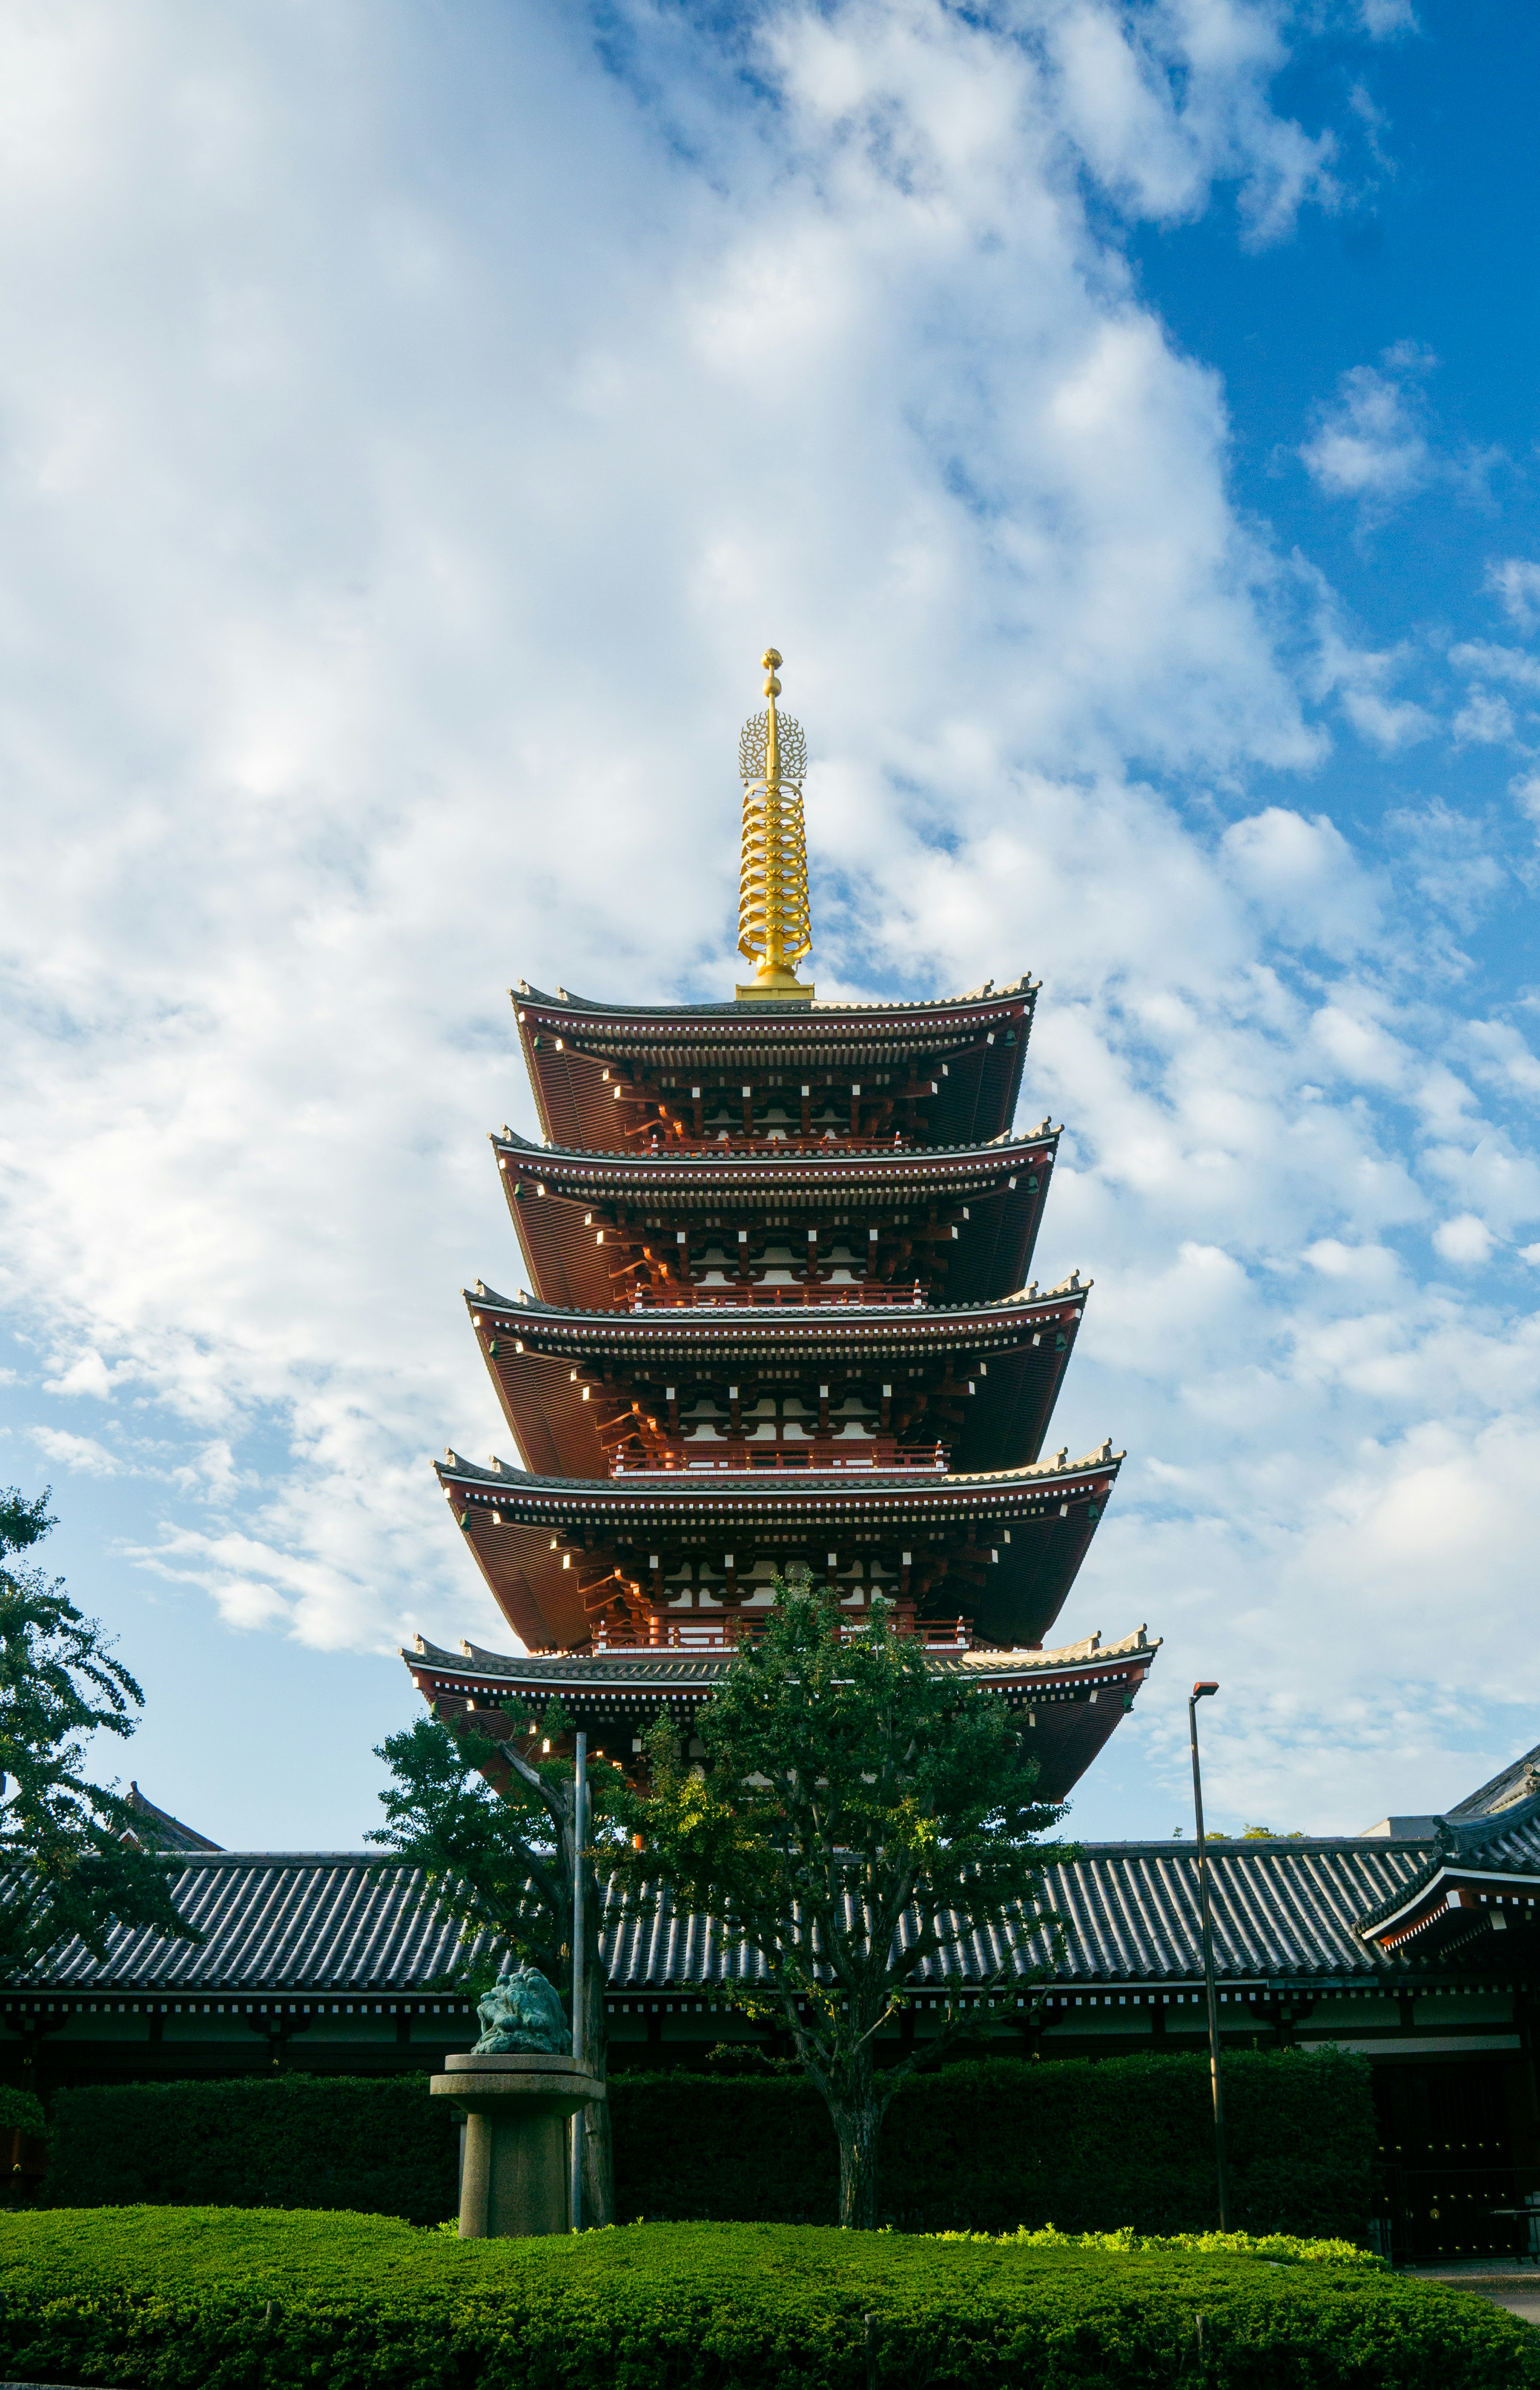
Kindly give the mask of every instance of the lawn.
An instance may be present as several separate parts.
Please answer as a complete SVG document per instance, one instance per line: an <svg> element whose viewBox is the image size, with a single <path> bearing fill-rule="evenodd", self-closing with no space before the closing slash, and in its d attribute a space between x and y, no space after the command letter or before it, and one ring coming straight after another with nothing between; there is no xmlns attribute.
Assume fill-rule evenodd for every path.
<svg viewBox="0 0 1540 2390"><path fill-rule="evenodd" d="M1047 2390L1157 2384L1300 2385L1300 2390L1499 2390L1540 2384L1540 2333L1468 2296L1402 2280L1355 2252L1278 2241L1225 2247L1051 2239L936 2239L773 2225L631 2226L569 2239L463 2243L441 2232L349 2213L143 2207L37 2212L0 2217L0 2371L13 2378L196 2390L866 2390L867 2334L880 2390Z"/></svg>

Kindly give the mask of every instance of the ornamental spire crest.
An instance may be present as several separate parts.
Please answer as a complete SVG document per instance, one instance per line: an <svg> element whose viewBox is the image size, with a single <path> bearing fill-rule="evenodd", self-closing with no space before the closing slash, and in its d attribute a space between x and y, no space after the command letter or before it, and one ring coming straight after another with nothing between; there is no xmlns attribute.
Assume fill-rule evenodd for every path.
<svg viewBox="0 0 1540 2390"><path fill-rule="evenodd" d="M806 743L800 723L776 712L781 653L770 648L762 658L767 710L745 723L739 740L739 770L744 783L738 949L757 968L752 981L736 987L738 999L812 1000L814 985L798 982L793 966L810 952L812 942L802 784L806 771Z"/></svg>

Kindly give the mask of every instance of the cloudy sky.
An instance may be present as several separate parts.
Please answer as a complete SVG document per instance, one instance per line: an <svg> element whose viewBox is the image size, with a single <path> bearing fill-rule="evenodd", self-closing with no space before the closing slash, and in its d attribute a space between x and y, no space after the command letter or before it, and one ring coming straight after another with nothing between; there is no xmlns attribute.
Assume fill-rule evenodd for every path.
<svg viewBox="0 0 1540 2390"><path fill-rule="evenodd" d="M413 1712L399 1638L507 1640L431 1479L432 1453L506 1446L456 1291L520 1277L484 1131L531 1122L505 992L518 976L610 998L721 997L733 982L738 736L769 639L815 759L808 787L819 993L930 994L1030 969L1045 982L1022 1107L1069 1124L1038 1266L1097 1279L1058 1430L1075 1451L1111 1433L1131 1458L1061 1627L1163 1635L1157 1674L1074 1809L1084 1834L1161 1833L1186 1814L1184 1690L1200 1672L1224 1682L1206 1721L1217 1818L1330 1830L1450 1801L1540 1733L1534 1557L1540 1538L1540 992L1529 940L1540 861L1540 557L1536 432L1540 15L1490 0L1001 0L1001 5L381 0L0 0L0 1480L55 1488L54 1559L146 1684L145 1726L112 1767L225 1844L353 1847L374 1815L374 1741Z"/></svg>

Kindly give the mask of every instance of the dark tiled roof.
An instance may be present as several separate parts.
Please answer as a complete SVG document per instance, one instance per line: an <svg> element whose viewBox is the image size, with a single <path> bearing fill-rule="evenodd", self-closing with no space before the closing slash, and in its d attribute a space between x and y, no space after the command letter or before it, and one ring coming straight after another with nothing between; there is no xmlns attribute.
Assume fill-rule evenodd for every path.
<svg viewBox="0 0 1540 2390"><path fill-rule="evenodd" d="M621 1651L600 1653L518 1655L495 1653L466 1642L457 1652L435 1646L418 1635L415 1650L402 1649L401 1657L411 1666L425 1664L444 1675L513 1677L521 1685L614 1686L630 1692L649 1686L715 1682L734 1655L725 1649L696 1652ZM985 1685L995 1677L1015 1681L1027 1675L1077 1672L1146 1654L1151 1660L1161 1644L1142 1627L1108 1645L1097 1633L1072 1645L1053 1650L981 1648L964 1651L930 1651L928 1663L936 1673L963 1677Z"/></svg>
<svg viewBox="0 0 1540 2390"><path fill-rule="evenodd" d="M1126 1453L1113 1451L1110 1441L1072 1463L1066 1452L1009 1470L972 1473L919 1471L809 1469L782 1473L748 1469L708 1472L682 1470L633 1471L613 1479L575 1479L525 1472L498 1462L482 1469L448 1448L444 1461L433 1464L442 1482L454 1481L505 1489L508 1495L551 1494L597 1509L608 1503L665 1498L677 1505L702 1496L714 1505L742 1494L757 1501L837 1495L857 1498L898 1495L933 1506L937 1500L995 1491L1023 1491L1097 1470L1117 1472Z"/></svg>
<svg viewBox="0 0 1540 2390"><path fill-rule="evenodd" d="M610 1022L663 1025L678 1022L712 1022L731 1019L757 1022L765 1018L798 1021L810 1018L837 1026L842 1021L868 1016L923 1015L969 1005L1002 1001L1020 995L1034 996L1040 984L1024 972L1017 981L997 986L992 981L962 995L925 1000L898 1001L869 999L827 1001L789 999L781 1004L770 998L661 1006L608 1003L581 997L561 989L551 995L521 981L513 996L539 1006L594 1016L597 1022Z"/></svg>
<svg viewBox="0 0 1540 2390"><path fill-rule="evenodd" d="M126 1804L142 1822L135 1835L148 1847L164 1851L195 1851L218 1852L222 1846L160 1809L144 1796L135 1781L132 1781Z"/></svg>
<svg viewBox="0 0 1540 2390"><path fill-rule="evenodd" d="M640 1153L635 1149L564 1148L534 1141L506 1126L490 1136L497 1150L528 1158L533 1175L564 1166L574 1176L593 1176L597 1165L624 1163L650 1184L693 1172L709 1180L730 1171L771 1169L777 1186L819 1164L866 1171L875 1167L891 1175L905 1168L920 1176L940 1164L1004 1163L1046 1147L1056 1147L1063 1129L1007 1130L984 1142L951 1147L871 1145L849 1150L837 1140L789 1143L700 1145L674 1150L663 1145Z"/></svg>
<svg viewBox="0 0 1540 2390"><path fill-rule="evenodd" d="M789 1328L833 1342L855 1328L874 1326L909 1336L918 1324L946 1328L976 1320L982 1326L1012 1325L1032 1310L1084 1299L1096 1282L1075 1270L1051 1288L1042 1289L1037 1281L1002 1296L950 1304L930 1297L913 1305L862 1304L858 1302L777 1306L760 1304L658 1304L633 1311L599 1313L548 1304L521 1290L507 1298L480 1279L473 1290L462 1290L468 1305L477 1304L523 1321L545 1321L603 1337L617 1330L668 1331L693 1338L709 1331L730 1331L737 1339L756 1330L767 1334Z"/></svg>
<svg viewBox="0 0 1540 2390"><path fill-rule="evenodd" d="M436 1988L482 1951L438 1911L421 1870L356 1854L201 1854L190 1855L170 1877L178 1909L205 1934L201 1946L124 1927L109 1934L105 1960L99 1962L75 1939L11 1988L192 1990L228 1993L286 1991L368 1993Z"/></svg>
<svg viewBox="0 0 1540 2390"><path fill-rule="evenodd" d="M173 1879L179 1905L207 1934L202 1948L126 1930L112 1934L102 1964L74 1942L12 1991L409 1994L436 1990L494 1946L468 1939L437 1910L420 1870L355 1854L190 1855ZM1427 1844L1361 1836L1210 1845L1216 1972L1226 1985L1413 1983L1429 1971L1416 1956L1385 1955L1366 1942L1357 1928L1368 1913L1404 1900L1427 1865ZM1069 1928L1068 1949L1054 1976L1063 1985L1192 1984L1201 1975L1195 1847L1176 1843L1091 1845L1046 1876L1051 1905ZM620 1993L759 1979L758 1960L726 1947L717 1928L660 1898L648 1907L609 1902L603 1938L611 1989ZM1046 1939L970 1931L959 1921L956 1952L969 1980L987 1981L1008 1946L1024 1970L1047 1960ZM1540 1818L1514 1830L1530 1866L1540 1865ZM938 1959L920 1970L920 1982L940 1979L948 1962Z"/></svg>

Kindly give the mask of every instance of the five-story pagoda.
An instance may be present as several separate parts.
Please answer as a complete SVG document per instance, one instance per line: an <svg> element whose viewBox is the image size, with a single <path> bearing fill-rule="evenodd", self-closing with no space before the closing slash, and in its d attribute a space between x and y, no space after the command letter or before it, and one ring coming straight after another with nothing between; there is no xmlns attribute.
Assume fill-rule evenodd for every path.
<svg viewBox="0 0 1540 2390"><path fill-rule="evenodd" d="M795 972L811 949L800 726L776 712L778 653L764 656L766 711L745 726L740 948L755 970L731 1003L659 1009L614 1006L519 987L514 1009L544 1136L537 1146L504 1128L493 1144L533 1292L506 1299L480 1283L466 1301L522 1467L475 1467L452 1452L437 1471L463 1535L525 1653L418 1647L403 1657L440 1715L478 1708L500 1736L530 1735L553 1694L610 1757L625 1762L665 1708L687 1734L736 1643L763 1622L776 1574L831 1584L856 1627L875 1597L889 1600L934 1665L995 1690L1026 1716L1049 1798L1068 1792L1129 1706L1154 1656L1145 1633L1045 1649L1119 1471L1110 1443L1081 1458L1039 1458L1088 1294L1077 1273L1049 1290L1024 1283L1052 1176L1058 1132L1013 1127L1037 987L1030 979L930 1004L822 1003Z"/></svg>

